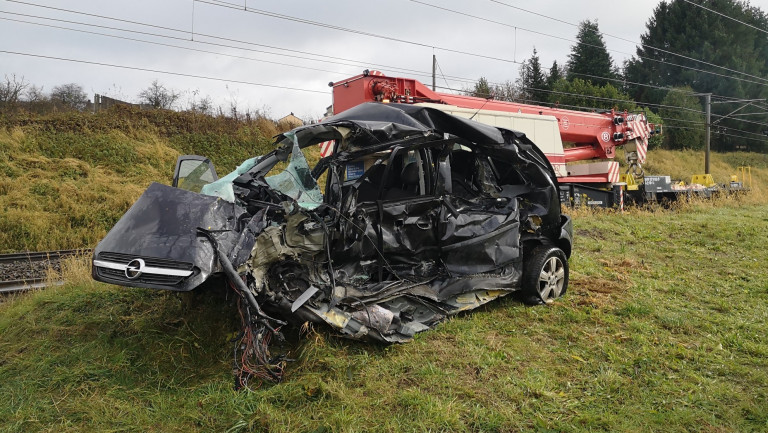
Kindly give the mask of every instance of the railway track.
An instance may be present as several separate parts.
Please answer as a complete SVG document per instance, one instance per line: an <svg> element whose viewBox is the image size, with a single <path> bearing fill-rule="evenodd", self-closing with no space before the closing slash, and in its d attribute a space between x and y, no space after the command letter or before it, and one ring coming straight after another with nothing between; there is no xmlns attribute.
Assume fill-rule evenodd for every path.
<svg viewBox="0 0 768 433"><path fill-rule="evenodd" d="M80 249L78 250L61 250L37 252L25 252L5 254L0 254L0 294L12 293L48 287L54 285L61 285L62 281L52 281L48 275L49 269L60 270L59 263L62 258L80 254L91 254L91 249Z"/></svg>
<svg viewBox="0 0 768 433"><path fill-rule="evenodd" d="M16 253L0 254L0 263L27 262L35 262L42 261L59 260L63 257L80 254L89 254L93 251L90 249L78 249L74 250L61 250L38 252L24 252Z"/></svg>

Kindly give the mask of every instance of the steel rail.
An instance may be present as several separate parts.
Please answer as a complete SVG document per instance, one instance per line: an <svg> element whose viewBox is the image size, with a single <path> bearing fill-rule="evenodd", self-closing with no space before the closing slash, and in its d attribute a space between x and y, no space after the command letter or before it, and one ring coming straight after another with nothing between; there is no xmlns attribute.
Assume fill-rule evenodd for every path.
<svg viewBox="0 0 768 433"><path fill-rule="evenodd" d="M65 257L81 254L91 254L92 250L90 249L77 249L73 250L61 250L37 252L23 252L4 254L0 254L0 263L25 262L33 262L51 260L58 260Z"/></svg>
<svg viewBox="0 0 768 433"><path fill-rule="evenodd" d="M45 288L53 286L62 285L64 281L52 281L46 278L30 278L23 280L0 281L0 294L5 294Z"/></svg>

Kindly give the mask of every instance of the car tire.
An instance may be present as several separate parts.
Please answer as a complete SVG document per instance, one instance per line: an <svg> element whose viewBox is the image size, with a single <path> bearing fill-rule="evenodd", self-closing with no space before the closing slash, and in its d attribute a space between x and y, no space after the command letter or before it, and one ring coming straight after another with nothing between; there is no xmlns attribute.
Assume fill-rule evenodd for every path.
<svg viewBox="0 0 768 433"><path fill-rule="evenodd" d="M522 287L525 294L541 303L551 303L566 292L569 279L569 270L567 257L561 249L556 247L542 245L534 248L529 255L525 258L523 272Z"/></svg>

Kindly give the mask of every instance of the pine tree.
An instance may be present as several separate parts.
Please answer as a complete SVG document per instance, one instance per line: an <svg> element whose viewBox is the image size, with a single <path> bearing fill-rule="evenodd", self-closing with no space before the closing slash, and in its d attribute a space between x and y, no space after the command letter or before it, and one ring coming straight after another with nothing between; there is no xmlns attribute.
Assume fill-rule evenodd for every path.
<svg viewBox="0 0 768 433"><path fill-rule="evenodd" d="M637 49L637 57L627 62L624 72L627 81L662 87L690 86L695 92L749 99L768 98L768 87L764 84L768 75L768 38L762 29L768 28L768 15L762 10L739 0L691 0L724 15L720 15L680 0L660 2L646 26L647 31L641 37L642 44ZM630 84L627 88L636 100L659 104L667 95L666 91L642 86L634 86ZM731 129L730 135L735 129L759 134L763 127L742 121L742 117L723 119L719 125ZM750 140L733 143L733 137L716 137L713 131L713 149L731 150L734 145L759 144L754 149L759 150L760 143ZM712 108L713 115L725 115L740 106L731 104L714 104ZM744 114L763 111L752 107L747 107L738 114ZM746 24L735 21L726 17L731 17ZM762 147L768 152L768 144Z"/></svg>
<svg viewBox="0 0 768 433"><path fill-rule="evenodd" d="M615 76L615 67L604 42L598 26L597 21L594 22L587 20L580 23L577 35L577 44L572 49L568 62L568 80L571 81L575 78L579 78L590 81L594 84L601 86L609 83Z"/></svg>
<svg viewBox="0 0 768 433"><path fill-rule="evenodd" d="M534 48L532 57L524 61L520 67L519 73L519 77L517 81L521 97L529 100L542 102L548 100L548 94L547 76L540 64L540 60L537 54L537 50Z"/></svg>
<svg viewBox="0 0 768 433"><path fill-rule="evenodd" d="M491 88L486 78L482 76L475 84L473 89L467 92L472 96L483 98L492 98L492 93Z"/></svg>

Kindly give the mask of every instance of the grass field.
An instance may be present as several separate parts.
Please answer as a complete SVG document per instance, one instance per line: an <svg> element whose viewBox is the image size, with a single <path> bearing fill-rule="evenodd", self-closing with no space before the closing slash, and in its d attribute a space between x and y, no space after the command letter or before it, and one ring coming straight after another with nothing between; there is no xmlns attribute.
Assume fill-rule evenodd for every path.
<svg viewBox="0 0 768 433"><path fill-rule="evenodd" d="M668 210L634 210L623 213L581 210L573 212L576 235L568 294L551 306L527 307L509 297L451 319L407 344L388 346L359 343L338 338L324 328L290 331L290 342L279 348L294 358L281 385L256 385L252 391L234 392L231 370L232 339L239 330L231 297L217 287L183 294L117 287L91 281L88 258L67 261L63 270L66 286L0 299L0 432L148 431L313 432L440 432L573 431L768 432L768 248L768 201L761 192L768 179L768 162L763 155L729 154L712 156L718 182L745 159L754 167L755 191L746 197L685 204ZM0 128L0 224L0 249L90 246L109 228L112 213L98 219L99 202L116 213L120 206L128 206L154 176L166 182L173 162L179 153L208 153L205 143L183 146L173 138L180 129L171 120L133 119L129 125L115 126L106 119L65 139L80 152L78 159L55 153L60 138L44 143L46 128L38 124ZM655 151L648 169L695 173L702 158L696 153ZM264 133L243 129L217 139L224 149L244 142L261 150ZM77 138L108 142L120 156L96 153ZM220 166L233 168L236 158L229 154ZM17 225L20 217L28 231L6 232ZM44 220L65 217L65 225Z"/></svg>
<svg viewBox="0 0 768 433"><path fill-rule="evenodd" d="M585 214L577 217L571 288L565 297L550 307L527 307L508 298L452 319L405 345L382 346L346 341L318 328L284 347L297 361L290 363L284 383L242 392L232 391L230 339L237 328L234 307L219 292L177 294L109 286L88 281L86 266L71 263L66 286L13 299L0 305L0 402L0 430L11 432L42 431L244 431L296 432L462 431L680 431L723 432L766 431L768 422L768 276L765 272L768 205L697 204L675 211Z"/></svg>

